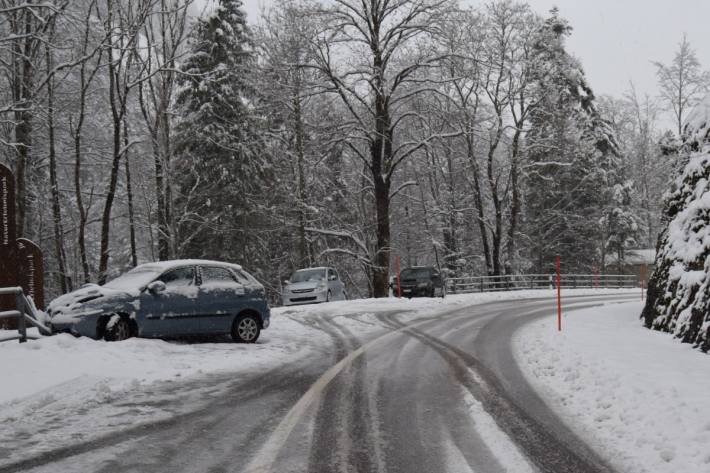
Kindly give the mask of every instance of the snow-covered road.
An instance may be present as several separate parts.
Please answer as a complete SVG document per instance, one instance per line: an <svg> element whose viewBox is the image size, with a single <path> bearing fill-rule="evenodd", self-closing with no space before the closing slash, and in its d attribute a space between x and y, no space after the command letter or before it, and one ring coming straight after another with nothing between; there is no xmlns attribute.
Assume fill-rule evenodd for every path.
<svg viewBox="0 0 710 473"><path fill-rule="evenodd" d="M580 438L586 432L559 422L556 403L549 405L530 387L515 360L509 339L527 322L553 313L552 291L533 292L455 296L445 299L348 301L317 306L275 309L273 324L256 346L221 343L172 343L144 340L131 340L113 344L56 337L26 344L0 345L0 360L15 356L13 361L27 372L51 375L43 384L23 383L24 375L4 378L15 382L14 397L3 392L5 403L0 405L0 471L307 471L311 472L360 471L452 472L613 471L603 448L594 451ZM602 297L567 298L568 311L629 297L628 292Z"/></svg>

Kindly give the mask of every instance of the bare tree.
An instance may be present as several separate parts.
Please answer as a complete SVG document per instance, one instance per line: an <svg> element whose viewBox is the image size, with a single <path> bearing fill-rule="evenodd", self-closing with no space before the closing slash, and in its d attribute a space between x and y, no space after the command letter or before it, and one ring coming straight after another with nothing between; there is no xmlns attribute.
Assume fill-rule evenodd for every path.
<svg viewBox="0 0 710 473"><path fill-rule="evenodd" d="M122 140L124 118L126 114L129 94L133 89L147 79L145 63L136 65L135 46L148 16L152 11L154 0L133 0L125 3L114 0L106 0L103 10L98 9L104 28L111 40L106 46L107 68L109 85L108 92L108 100L111 112L113 139L111 168L102 215L98 280L102 285L106 280L110 252L109 245L109 237L111 225L111 215L117 187L121 160L132 143Z"/></svg>
<svg viewBox="0 0 710 473"><path fill-rule="evenodd" d="M703 71L695 52L684 34L671 63L667 65L660 62L654 62L660 90L661 99L672 113L676 121L678 136L682 135L683 122L686 114L693 106L710 88L710 71Z"/></svg>
<svg viewBox="0 0 710 473"><path fill-rule="evenodd" d="M182 51L187 35L186 23L189 9L194 0L159 0L157 13L147 16L142 33L146 46L137 50L136 60L143 62L145 70L152 76L149 80L142 82L138 89L138 97L142 114L151 139L155 176L155 190L157 206L158 259L165 260L175 256L177 245L174 239L176 235L175 225L172 213L171 154L171 119L177 69L176 64Z"/></svg>
<svg viewBox="0 0 710 473"><path fill-rule="evenodd" d="M265 111L275 125L270 133L282 144L280 151L289 162L294 181L290 190L295 196L294 206L288 210L296 228L296 265L300 267L307 266L312 258L306 230L312 201L308 194L309 169L323 146L310 138L315 127L308 120L314 107L314 85L317 79L313 70L305 66L312 63L314 53L311 41L317 26L309 14L315 8L313 2L302 0L296 1L290 0L262 14L263 26L258 30L258 43L261 67L258 76L261 86Z"/></svg>
<svg viewBox="0 0 710 473"><path fill-rule="evenodd" d="M316 39L318 70L325 75L329 83L322 91L338 96L348 111L351 119L343 125L344 145L367 166L372 183L375 204L377 249L372 279L375 297L385 297L388 293L388 279L391 249L390 232L390 206L394 173L401 163L427 144L427 140L412 142L398 142L396 132L414 115L406 111L406 105L415 96L428 90L427 82L417 73L438 64L440 58L425 46L417 48L417 42L436 34L437 18L448 2L431 0L370 1L336 0L333 7L320 10L328 24Z"/></svg>
<svg viewBox="0 0 710 473"><path fill-rule="evenodd" d="M4 69L11 92L11 103L0 107L0 116L12 116L13 139L11 143L5 143L13 147L16 153L15 168L17 196L17 235L26 235L26 222L30 204L28 197L26 173L33 147L33 121L37 95L47 83L48 75L38 75L44 70L41 66L43 59L43 46L47 41L47 37L56 17L64 11L68 4L69 0L59 0L38 2L33 0L0 0L0 31L5 31L6 35L0 39L0 54L5 57L0 62L0 68Z"/></svg>

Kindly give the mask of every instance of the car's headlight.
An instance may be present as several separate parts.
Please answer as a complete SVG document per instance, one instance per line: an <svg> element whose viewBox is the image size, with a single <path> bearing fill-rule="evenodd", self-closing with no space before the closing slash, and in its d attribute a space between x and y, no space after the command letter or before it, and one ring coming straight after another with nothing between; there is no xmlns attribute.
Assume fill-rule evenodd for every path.
<svg viewBox="0 0 710 473"><path fill-rule="evenodd" d="M324 290L327 286L326 282L324 281L320 281L317 286L317 289Z"/></svg>

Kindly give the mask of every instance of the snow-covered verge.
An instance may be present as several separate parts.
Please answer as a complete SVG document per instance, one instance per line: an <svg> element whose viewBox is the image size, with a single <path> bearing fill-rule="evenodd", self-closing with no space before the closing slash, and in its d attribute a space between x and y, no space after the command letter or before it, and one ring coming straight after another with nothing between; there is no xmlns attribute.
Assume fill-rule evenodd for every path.
<svg viewBox="0 0 710 473"><path fill-rule="evenodd" d="M518 362L529 381L554 410L560 413L566 422L621 471L627 473L707 473L710 469L710 357L660 333L647 331L639 321L641 302L617 304L567 313L563 333L557 333L548 317L523 326L514 336L514 349Z"/></svg>
<svg viewBox="0 0 710 473"><path fill-rule="evenodd" d="M362 341L387 329L379 320L381 314L397 312L400 320L413 320L438 314L469 305L506 300L555 297L553 290L508 292L448 296L444 299L368 299L272 309L272 326L263 332L258 344L248 345L214 341L203 343L169 342L160 340L132 339L121 342L104 342L62 334L20 344L15 341L0 343L0 358L5 368L0 377L0 466L34 454L89 440L143 424L159 421L198 409L218 393L242 377L269 372L299 361L322 357L332 352L333 340L318 324L326 317ZM599 290L567 291L567 295L601 294Z"/></svg>

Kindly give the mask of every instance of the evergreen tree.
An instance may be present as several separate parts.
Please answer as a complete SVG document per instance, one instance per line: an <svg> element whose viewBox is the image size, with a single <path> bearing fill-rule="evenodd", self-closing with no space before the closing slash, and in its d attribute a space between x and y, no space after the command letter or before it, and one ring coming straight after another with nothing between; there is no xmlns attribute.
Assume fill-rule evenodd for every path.
<svg viewBox="0 0 710 473"><path fill-rule="evenodd" d="M546 272L553 268L555 256L560 254L568 271L589 271L599 260L599 247L592 242L601 242L603 238L598 222L609 196L611 188L617 182L618 154L616 142L609 124L601 118L594 105L594 95L587 82L580 63L566 52L564 42L572 29L554 8L551 17L544 22L533 45L531 70L534 80L534 105L530 118L531 127L527 137L528 153L526 184L527 225L532 244L531 253L532 264L537 272Z"/></svg>
<svg viewBox="0 0 710 473"><path fill-rule="evenodd" d="M249 78L249 68L253 64L252 43L241 0L220 0L209 16L198 19L191 34L189 51L182 65L177 98L179 117L175 131L177 167L178 208L182 209L182 219L179 223L181 247L178 252L182 255L244 260L248 255L245 243L253 229L249 214L257 198L267 168L261 154L252 104L253 91Z"/></svg>
<svg viewBox="0 0 710 473"><path fill-rule="evenodd" d="M655 269L649 283L648 296L642 315L646 327L672 333L684 342L693 344L706 352L710 349L710 235L708 231L710 227L710 95L690 115L682 133L685 139L681 154L685 156L687 163L683 172L676 180L667 196L665 214L667 225L659 240Z"/></svg>
<svg viewBox="0 0 710 473"><path fill-rule="evenodd" d="M625 250L631 248L636 244L639 231L639 220L632 204L633 184L630 180L622 184L614 185L610 202L599 222L604 232L605 238L603 252L613 254L618 266L616 270L622 275L625 256Z"/></svg>

